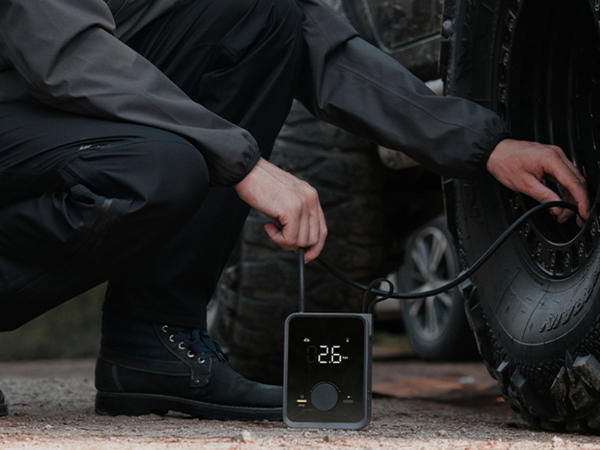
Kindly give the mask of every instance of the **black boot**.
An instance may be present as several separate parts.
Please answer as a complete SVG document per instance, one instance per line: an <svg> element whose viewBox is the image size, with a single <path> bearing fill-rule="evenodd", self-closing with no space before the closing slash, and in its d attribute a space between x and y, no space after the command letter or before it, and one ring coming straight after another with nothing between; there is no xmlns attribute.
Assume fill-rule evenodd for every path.
<svg viewBox="0 0 600 450"><path fill-rule="evenodd" d="M5 404L5 399L3 394L1 390L0 393L0 417L2 416L6 416L8 413L8 407L6 403Z"/></svg>
<svg viewBox="0 0 600 450"><path fill-rule="evenodd" d="M96 398L96 413L106 415L126 415L165 414L169 411L177 411L200 418L230 420L282 420L283 388L249 381L233 371L218 345L202 330L166 326L156 326L127 322L126 326L123 320L113 318L107 321L105 316L101 349L97 360L95 385L98 391Z"/></svg>

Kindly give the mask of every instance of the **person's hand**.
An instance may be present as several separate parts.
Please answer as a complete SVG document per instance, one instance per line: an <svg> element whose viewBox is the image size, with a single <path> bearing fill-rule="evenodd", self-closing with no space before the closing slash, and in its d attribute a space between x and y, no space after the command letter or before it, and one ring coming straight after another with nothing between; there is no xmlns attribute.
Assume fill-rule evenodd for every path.
<svg viewBox="0 0 600 450"><path fill-rule="evenodd" d="M240 198L260 212L266 215L273 223L265 224L265 229L271 240L285 250L295 250L306 247L305 260L306 264L319 255L324 245L327 234L327 229L324 216L316 190L307 183L280 169L274 165L261 158L256 165L245 178L234 187Z"/></svg>
<svg viewBox="0 0 600 450"><path fill-rule="evenodd" d="M487 163L487 170L499 181L508 188L525 194L542 203L561 200L577 205L580 217L576 218L580 228L589 217L590 202L587 195L585 179L577 169L566 157L559 147L532 142L507 139L500 142L491 154ZM575 213L567 208L552 208L550 213L555 214L559 223L563 223ZM543 178L559 184L563 192L562 199L554 192L542 183Z"/></svg>

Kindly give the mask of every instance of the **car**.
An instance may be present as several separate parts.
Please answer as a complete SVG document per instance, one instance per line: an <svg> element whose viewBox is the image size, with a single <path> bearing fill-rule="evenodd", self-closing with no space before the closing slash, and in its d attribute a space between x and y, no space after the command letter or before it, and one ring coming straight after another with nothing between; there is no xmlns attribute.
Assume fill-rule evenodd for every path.
<svg viewBox="0 0 600 450"><path fill-rule="evenodd" d="M477 359L477 348L466 317L461 289L457 287L448 291L424 298L405 301L390 299L385 302L397 301L401 307L403 323L411 345L417 355L428 360L439 361ZM397 276L397 286L401 292L422 292L439 288L459 276L461 272L459 255L453 244L453 238L448 229L445 215L441 215L423 225L409 236L406 242L404 261L399 270L387 279L394 279L393 275ZM374 313L377 320L378 311Z"/></svg>
<svg viewBox="0 0 600 450"><path fill-rule="evenodd" d="M592 208L591 217L581 229L572 220L562 225L546 212L530 218L462 288L468 319L484 363L501 388L506 402L530 424L551 431L596 432L600 429L600 213L600 0L337 0L333 5L350 20L363 37L399 61L424 80L443 79L445 95L465 97L497 112L509 125L513 137L558 145L586 177ZM490 175L473 180L438 179L400 156L398 172L383 166L375 154L388 154L324 124L316 123L296 105L277 144L276 163L310 180L319 190L331 229L330 241L322 256L351 276L369 280L400 266L407 236L440 214L442 194L438 186L442 183L448 228L456 246L460 269L469 268L508 226L536 204L532 199L500 186ZM213 312L215 334L224 340L235 368L268 381L280 381L283 320L293 309L297 282L294 257L275 250L261 232L261 218L252 214L242 236L237 259L226 273ZM308 297L315 309L341 311L358 307L357 295L325 278L309 266ZM548 179L546 184L560 194L560 186Z"/></svg>

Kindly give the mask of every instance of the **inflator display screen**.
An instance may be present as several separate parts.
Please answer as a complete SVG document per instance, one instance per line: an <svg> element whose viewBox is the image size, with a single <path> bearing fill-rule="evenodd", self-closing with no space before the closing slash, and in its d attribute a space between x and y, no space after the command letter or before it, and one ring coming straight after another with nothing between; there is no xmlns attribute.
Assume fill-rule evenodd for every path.
<svg viewBox="0 0 600 450"><path fill-rule="evenodd" d="M342 422L349 423L362 421L364 415L366 346L368 324L358 315L320 315L302 314L291 318L288 325L287 398L287 415L290 420L298 422Z"/></svg>

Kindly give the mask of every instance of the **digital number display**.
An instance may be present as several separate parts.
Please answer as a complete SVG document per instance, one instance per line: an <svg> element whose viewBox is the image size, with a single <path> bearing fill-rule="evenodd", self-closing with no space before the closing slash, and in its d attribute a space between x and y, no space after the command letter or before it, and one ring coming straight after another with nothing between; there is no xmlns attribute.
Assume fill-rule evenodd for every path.
<svg viewBox="0 0 600 450"><path fill-rule="evenodd" d="M316 345L312 345L307 347L307 363L332 364L341 364L343 360L347 360L349 356L344 356L340 353L341 345L334 345L330 346L324 345L314 346Z"/></svg>

